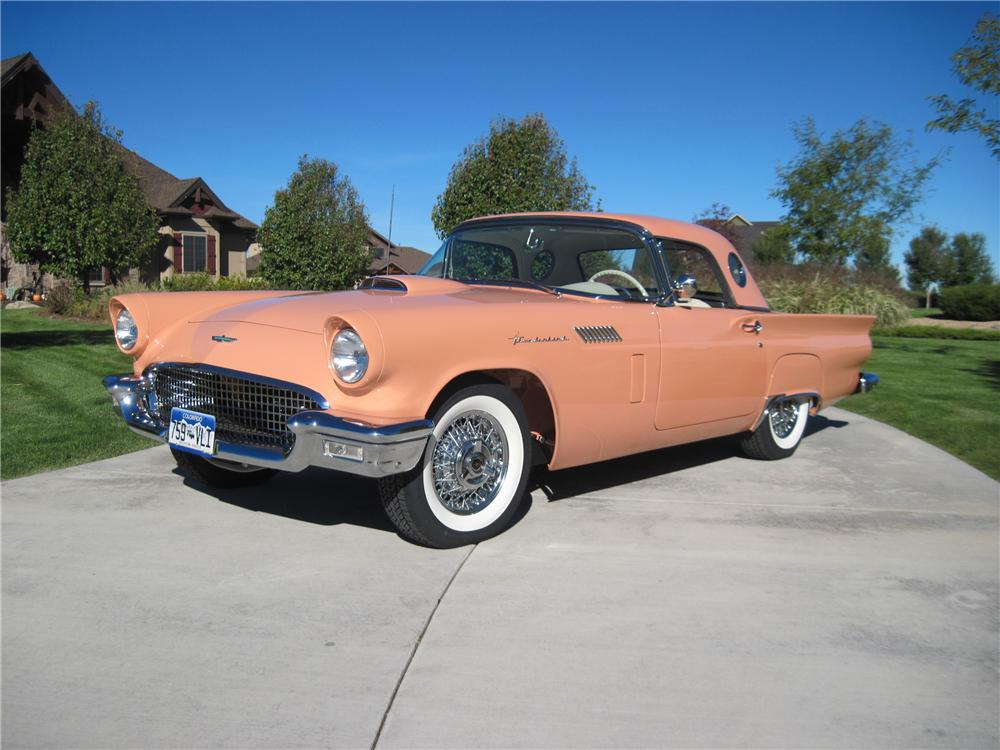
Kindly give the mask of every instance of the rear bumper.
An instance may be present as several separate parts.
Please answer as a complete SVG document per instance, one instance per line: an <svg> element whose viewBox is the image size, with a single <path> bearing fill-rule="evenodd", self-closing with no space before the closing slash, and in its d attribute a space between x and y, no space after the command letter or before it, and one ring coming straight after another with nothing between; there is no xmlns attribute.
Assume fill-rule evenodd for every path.
<svg viewBox="0 0 1000 750"><path fill-rule="evenodd" d="M854 393L864 393L869 392L877 386L880 380L879 376L873 373L860 372L858 382Z"/></svg>
<svg viewBox="0 0 1000 750"><path fill-rule="evenodd" d="M324 411L302 411L287 421L288 428L295 434L294 445L288 453L278 449L269 449L217 440L215 458L267 468L296 472L311 466L316 466L369 477L381 477L410 470L420 462L433 428L431 419L377 426L348 421ZM144 379L130 376L106 376L103 382L125 422L136 433L161 442L167 442L167 426L145 408Z"/></svg>

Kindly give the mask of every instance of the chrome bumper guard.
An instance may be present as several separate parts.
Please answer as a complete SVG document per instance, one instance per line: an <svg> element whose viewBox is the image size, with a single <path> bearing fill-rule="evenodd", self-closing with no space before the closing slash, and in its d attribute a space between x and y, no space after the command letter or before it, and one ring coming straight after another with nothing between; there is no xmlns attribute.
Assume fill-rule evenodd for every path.
<svg viewBox="0 0 1000 750"><path fill-rule="evenodd" d="M860 372L859 375L859 381L854 393L867 393L874 389L878 384L880 380L879 376L873 373Z"/></svg>
<svg viewBox="0 0 1000 750"><path fill-rule="evenodd" d="M379 426L362 424L340 418L323 411L303 411L288 419L288 427L295 435L295 442L290 452L226 442L217 440L215 458L256 466L297 473L311 465L369 477L381 477L410 470L420 462L433 428L431 419ZM104 377L103 383L128 426L136 433L163 442L167 442L167 426L146 409L144 395L145 383L143 379L127 375Z"/></svg>

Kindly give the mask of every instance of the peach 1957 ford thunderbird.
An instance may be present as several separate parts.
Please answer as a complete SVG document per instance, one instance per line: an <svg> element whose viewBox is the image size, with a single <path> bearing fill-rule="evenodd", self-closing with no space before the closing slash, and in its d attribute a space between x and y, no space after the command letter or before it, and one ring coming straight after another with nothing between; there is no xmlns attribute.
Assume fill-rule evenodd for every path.
<svg viewBox="0 0 1000 750"><path fill-rule="evenodd" d="M418 275L370 277L356 291L329 293L276 291L130 294L111 299L110 313L119 347L134 358L133 375L106 377L105 383L127 424L139 433L168 443L183 471L214 486L245 486L267 480L277 470L292 472L315 466L377 478L387 513L402 535L418 543L445 548L483 540L503 530L518 509L533 462L560 469L719 436L740 434L744 452L757 459L779 459L795 452L809 415L853 392L869 390L879 379L858 370L869 354L872 317L772 313L741 257L721 235L699 226L657 218L609 214L547 213L486 217L459 224Z"/></svg>

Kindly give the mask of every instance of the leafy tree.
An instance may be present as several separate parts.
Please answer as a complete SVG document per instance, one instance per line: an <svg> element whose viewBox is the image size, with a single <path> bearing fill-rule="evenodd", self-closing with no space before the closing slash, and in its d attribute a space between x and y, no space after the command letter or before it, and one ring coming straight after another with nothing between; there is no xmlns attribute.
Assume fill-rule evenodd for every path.
<svg viewBox="0 0 1000 750"><path fill-rule="evenodd" d="M993 265L986 251L986 238L981 234L958 233L953 237L951 245L951 259L949 273L946 280L947 286L954 286L974 284L989 284L994 282Z"/></svg>
<svg viewBox="0 0 1000 750"><path fill-rule="evenodd" d="M36 128L30 136L18 189L8 193L8 235L13 256L21 263L36 263L42 272L80 280L89 291L89 270L105 266L115 279L157 246L159 224L155 211L147 205L137 177L126 168L120 143L122 134L104 121L96 102L88 102L81 113L70 110L56 112L44 128Z"/></svg>
<svg viewBox="0 0 1000 750"><path fill-rule="evenodd" d="M996 97L1000 96L1000 19L990 13L985 13L978 21L972 33L972 44L961 48L952 55L953 69L963 84L993 99L979 104L974 97L966 97L956 101L947 95L934 96L930 98L939 116L927 124L927 130L942 130L952 133L967 131L976 132L984 138L993 155L1000 160L1000 120L989 118L988 113L998 111Z"/></svg>
<svg viewBox="0 0 1000 750"><path fill-rule="evenodd" d="M926 294L926 307L930 308L932 288L940 286L950 274L951 261L947 235L935 226L921 228L921 233L910 241L909 249L904 255L904 261L907 271L907 283L911 290L924 290Z"/></svg>
<svg viewBox="0 0 1000 750"><path fill-rule="evenodd" d="M764 231L754 242L752 248L754 262L761 265L778 264L794 264L796 252L791 240L791 233L789 227L784 224L779 224Z"/></svg>
<svg viewBox="0 0 1000 750"><path fill-rule="evenodd" d="M438 196L431 217L438 235L444 237L460 222L477 216L530 211L591 210L593 206L592 198L594 187L588 183L577 167L576 159L569 159L563 142L541 114L532 114L519 121L503 118L492 123L489 134L466 147L460 160L453 166L444 192Z"/></svg>
<svg viewBox="0 0 1000 750"><path fill-rule="evenodd" d="M365 208L348 177L342 174L336 164L323 159L312 159L303 154L286 188L275 192L274 205L267 209L258 236L262 249L260 275L277 288L333 290L350 288L366 274L373 253L368 245L369 228Z"/></svg>
<svg viewBox="0 0 1000 750"><path fill-rule="evenodd" d="M892 225L908 218L914 206L921 200L923 187L939 160L933 159L925 164L902 165L912 154L912 145L897 140L889 126L860 120L847 130L834 132L827 140L823 138L811 118L793 128L800 150L796 158L778 169L779 186L771 193L786 206L787 214L781 221L787 228L790 243L796 253L807 260L842 266L852 259L866 268L886 268L888 264Z"/></svg>

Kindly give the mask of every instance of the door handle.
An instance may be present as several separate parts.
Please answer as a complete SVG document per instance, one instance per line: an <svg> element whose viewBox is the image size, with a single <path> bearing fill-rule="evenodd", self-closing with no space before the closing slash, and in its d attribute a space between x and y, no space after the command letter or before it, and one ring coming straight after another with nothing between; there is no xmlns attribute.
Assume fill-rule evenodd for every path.
<svg viewBox="0 0 1000 750"><path fill-rule="evenodd" d="M759 334L763 327L762 323L758 320L751 322L743 322L742 327L743 331L750 333Z"/></svg>

